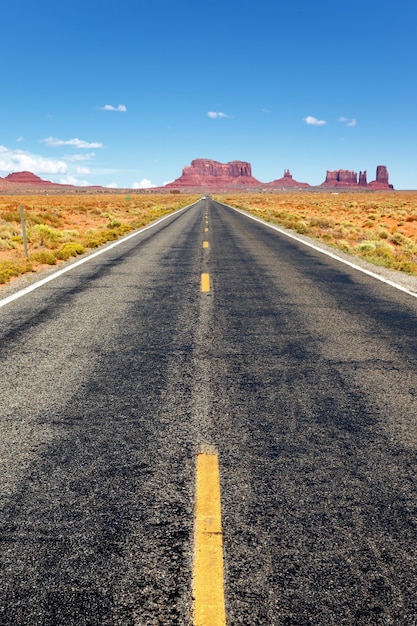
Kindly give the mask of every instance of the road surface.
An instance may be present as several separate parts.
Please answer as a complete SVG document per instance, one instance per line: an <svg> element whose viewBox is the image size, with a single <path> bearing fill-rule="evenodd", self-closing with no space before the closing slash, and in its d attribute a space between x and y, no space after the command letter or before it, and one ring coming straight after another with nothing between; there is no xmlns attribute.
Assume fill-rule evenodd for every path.
<svg viewBox="0 0 417 626"><path fill-rule="evenodd" d="M417 625L417 409L417 300L207 198L74 268L0 309L0 476L0 624L18 626L193 625L193 577L197 454L208 450L217 455L220 474L226 619L228 625Z"/></svg>

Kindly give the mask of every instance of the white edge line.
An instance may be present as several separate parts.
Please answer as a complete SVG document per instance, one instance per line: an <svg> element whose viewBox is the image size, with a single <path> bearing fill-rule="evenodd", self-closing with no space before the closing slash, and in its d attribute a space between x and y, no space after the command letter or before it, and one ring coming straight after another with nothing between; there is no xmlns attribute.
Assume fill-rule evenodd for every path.
<svg viewBox="0 0 417 626"><path fill-rule="evenodd" d="M91 253L77 261L57 271L45 278L40 280L25 288L1 300L0 301L0 308L24 296L49 282L89 261L134 237L155 226L165 220L197 204L198 201L196 202L181 208L158 219L150 224L123 237L112 243L107 245L95 252Z"/></svg>
<svg viewBox="0 0 417 626"><path fill-rule="evenodd" d="M275 225L261 219L231 205L224 205L259 223L279 232L287 237L334 259L369 276L389 285L417 299L417 293L409 290L401 285L357 265L336 255L300 238L293 234L287 232L283 229Z"/></svg>

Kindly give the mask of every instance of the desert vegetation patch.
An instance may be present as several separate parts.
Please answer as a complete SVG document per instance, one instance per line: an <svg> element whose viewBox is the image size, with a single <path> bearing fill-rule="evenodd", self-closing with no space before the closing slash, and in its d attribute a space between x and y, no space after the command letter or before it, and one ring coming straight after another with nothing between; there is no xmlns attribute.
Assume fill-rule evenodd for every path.
<svg viewBox="0 0 417 626"><path fill-rule="evenodd" d="M311 192L248 194L234 194L215 196L218 200L243 209L268 221L319 240L333 247L363 258L377 265L417 275L417 192L391 192L343 192L339 193Z"/></svg>
<svg viewBox="0 0 417 626"><path fill-rule="evenodd" d="M200 196L163 194L135 194L130 196L113 194L81 195L72 194L44 195L0 196L0 284L4 284L22 274L38 270L50 265L55 265L120 237L151 222L156 219L196 200ZM26 258L20 218L20 205L24 210L27 238L28 257Z"/></svg>

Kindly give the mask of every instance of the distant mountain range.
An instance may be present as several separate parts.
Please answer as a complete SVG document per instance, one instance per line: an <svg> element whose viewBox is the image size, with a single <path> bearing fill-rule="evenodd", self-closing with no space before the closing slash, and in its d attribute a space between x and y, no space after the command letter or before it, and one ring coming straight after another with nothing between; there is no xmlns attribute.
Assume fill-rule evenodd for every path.
<svg viewBox="0 0 417 626"><path fill-rule="evenodd" d="M152 189L167 190L179 189L208 191L213 192L252 189L304 189L312 187L307 183L294 180L289 170L284 170L283 176L271 182L263 183L252 176L251 163L240 161L234 161L224 164L213 160L200 158L192 161L191 165L183 167L182 176L162 187ZM358 173L353 171L343 170L327 171L325 181L318 187L370 189L394 189L389 182L389 175L386 166L378 165L376 172L376 179L368 184L366 171ZM96 186L78 188L71 185L64 185L47 181L28 171L11 173L4 178L0 178L0 191L11 191L50 188L55 191L77 189L111 191L107 188ZM118 189L112 189L113 194Z"/></svg>

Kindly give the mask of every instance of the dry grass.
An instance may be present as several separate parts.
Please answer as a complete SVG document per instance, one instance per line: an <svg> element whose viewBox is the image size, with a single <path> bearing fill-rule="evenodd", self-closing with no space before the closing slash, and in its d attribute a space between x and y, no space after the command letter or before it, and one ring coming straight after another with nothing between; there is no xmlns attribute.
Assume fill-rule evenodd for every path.
<svg viewBox="0 0 417 626"><path fill-rule="evenodd" d="M196 200L199 196L163 194L145 194L135 193L130 196L113 194L87 195L10 196L0 196L0 284L4 284L21 274L42 269L48 265L53 265L83 253L87 250L98 247L109 241L115 240L127 233L143 226L156 219ZM28 244L29 259L25 259L19 209L20 205L24 207Z"/></svg>
<svg viewBox="0 0 417 626"><path fill-rule="evenodd" d="M254 194L239 194L216 196L219 200L253 213L266 220L320 240L338 249L364 258L374 264L417 275L417 192L391 192L345 192L336 193L324 192L315 193L309 192Z"/></svg>
<svg viewBox="0 0 417 626"><path fill-rule="evenodd" d="M135 193L130 196L113 194L92 195L0 196L0 285L24 273L31 272L62 261L113 240L158 218L198 199L199 195L147 194ZM376 264L417 275L417 192L341 192L337 194L323 191L319 193L309 192L277 193L238 193L216 196L219 200L253 213L266 220L320 240L332 246L366 259ZM19 212L19 205L24 207L28 238L29 260L25 260Z"/></svg>

